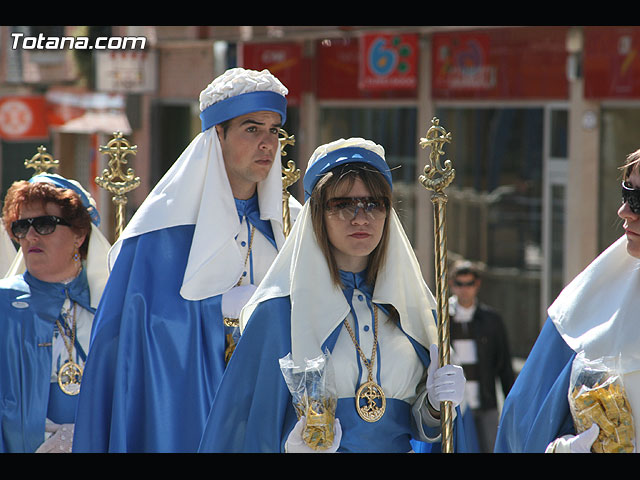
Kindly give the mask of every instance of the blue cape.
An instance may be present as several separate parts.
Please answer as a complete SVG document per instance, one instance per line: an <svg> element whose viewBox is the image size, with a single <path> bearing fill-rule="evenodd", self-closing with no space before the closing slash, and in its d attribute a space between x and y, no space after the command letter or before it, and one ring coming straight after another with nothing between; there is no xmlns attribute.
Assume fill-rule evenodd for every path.
<svg viewBox="0 0 640 480"><path fill-rule="evenodd" d="M54 328L67 295L84 308L92 312L86 275L84 269L79 276L67 285L40 281L27 272L0 281L0 348L0 452L27 453L34 452L44 441L45 418L50 417L55 423L73 423L78 396L67 396L58 389L57 383L51 385L52 353L52 343Z"/></svg>
<svg viewBox="0 0 640 480"><path fill-rule="evenodd" d="M126 240L116 261L95 316L90 351L87 362L79 401L74 440L74 452L195 452L213 398L224 369L225 342L221 311L221 295L198 301L187 301L179 293L195 225L187 225L152 232Z"/></svg>
<svg viewBox="0 0 640 480"><path fill-rule="evenodd" d="M151 232L125 240L111 273L95 317L91 343L80 396L74 436L74 452L193 452L197 449L210 408L225 367L225 331L221 309L221 294L198 301L186 300L179 294L196 225L184 225ZM258 194L247 201L236 201L239 218L244 216L275 245L270 222L259 220Z"/></svg>
<svg viewBox="0 0 640 480"><path fill-rule="evenodd" d="M200 447L200 452L283 452L285 442L297 419L289 391L280 370L278 360L291 352L290 327L290 316L291 306L289 297L279 297L261 303L253 313L238 344L225 373L209 416ZM339 399L336 414L342 425L343 435L339 452L407 452L413 444L410 423L410 405L399 400L387 399L387 410L381 420L372 424L361 420L355 411L353 398ZM459 409L454 426L456 451L464 451L463 427L457 421L460 417ZM429 363L428 352L409 337L425 366ZM341 328L337 328L322 346L332 350Z"/></svg>
<svg viewBox="0 0 640 480"><path fill-rule="evenodd" d="M564 342L552 321L548 318L533 348L504 403L495 448L495 453L543 453L550 442L563 435L576 433L569 408L568 395L572 363L576 353Z"/></svg>

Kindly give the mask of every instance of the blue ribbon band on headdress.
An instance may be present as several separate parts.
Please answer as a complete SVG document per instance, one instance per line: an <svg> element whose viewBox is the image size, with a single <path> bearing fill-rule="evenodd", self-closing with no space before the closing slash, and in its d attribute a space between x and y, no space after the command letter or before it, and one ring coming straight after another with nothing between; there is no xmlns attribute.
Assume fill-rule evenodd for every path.
<svg viewBox="0 0 640 480"><path fill-rule="evenodd" d="M94 225L99 226L100 222L100 216L98 210L93 206L85 193L78 186L61 176L42 173L32 177L29 181L31 183L48 183L60 188L72 190L78 194L83 205L89 214L92 222Z"/></svg>
<svg viewBox="0 0 640 480"><path fill-rule="evenodd" d="M305 201L310 197L314 187L323 174L341 165L351 163L365 163L375 168L382 174L392 188L392 176L388 165L384 159L373 151L360 147L345 147L330 152L319 158L309 167L304 176L303 182L305 195Z"/></svg>
<svg viewBox="0 0 640 480"><path fill-rule="evenodd" d="M242 115L258 111L272 111L281 115L281 124L284 125L286 118L286 110L287 102L284 96L272 91L257 91L238 95L226 99L213 104L204 109L200 115L202 128L202 132L214 126L232 118Z"/></svg>

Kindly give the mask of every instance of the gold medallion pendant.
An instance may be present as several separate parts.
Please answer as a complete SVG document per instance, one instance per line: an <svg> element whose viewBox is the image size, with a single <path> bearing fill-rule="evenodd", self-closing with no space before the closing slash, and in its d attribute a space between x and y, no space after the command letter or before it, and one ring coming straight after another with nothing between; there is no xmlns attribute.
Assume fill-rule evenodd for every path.
<svg viewBox="0 0 640 480"><path fill-rule="evenodd" d="M343 322L351 338L362 361L367 368L368 374L368 381L361 385L357 390L355 400L357 412L362 419L368 422L376 422L383 416L386 408L386 397L381 386L373 381L373 369L377 348L378 316L378 310L376 305L374 305L374 342L371 356L371 360L367 360L357 341L354 333L346 318Z"/></svg>
<svg viewBox="0 0 640 480"><path fill-rule="evenodd" d="M68 360L62 365L58 371L58 385L63 392L68 395L78 395L83 374L83 370L80 365L73 361L73 348L76 337L76 305L74 302L73 309L71 332L67 335L69 336L68 342L66 331L57 319L56 322L58 329L59 335L61 335L68 353ZM70 316L69 311L67 311L62 314L67 323Z"/></svg>
<svg viewBox="0 0 640 480"><path fill-rule="evenodd" d="M69 360L62 365L58 372L58 383L61 390L68 395L76 395L79 393L80 389L83 372L82 367L73 361Z"/></svg>
<svg viewBox="0 0 640 480"><path fill-rule="evenodd" d="M360 386L360 387L356 393L356 408L357 412L362 419L368 422L376 422L383 416L386 408L386 397L381 387L376 383L370 380Z"/></svg>

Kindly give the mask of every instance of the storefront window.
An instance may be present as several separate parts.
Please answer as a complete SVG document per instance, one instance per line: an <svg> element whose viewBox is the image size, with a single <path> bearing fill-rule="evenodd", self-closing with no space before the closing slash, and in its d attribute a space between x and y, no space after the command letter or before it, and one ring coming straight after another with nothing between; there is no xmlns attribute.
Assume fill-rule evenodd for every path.
<svg viewBox="0 0 640 480"><path fill-rule="evenodd" d="M485 108L439 108L436 113L442 125L452 134L452 143L447 146L447 155L456 170L456 178L450 187L447 215L449 259L465 258L485 265L485 271L481 298L503 314L509 335L514 356L526 357L539 333L540 313L541 272L543 264L542 239L543 108Z"/></svg>
<svg viewBox="0 0 640 480"><path fill-rule="evenodd" d="M640 124L640 108L603 108L601 112L601 143L599 179L599 226L598 230L599 240L598 244L600 252L604 250L624 233L622 226L623 222L617 215L617 211L621 204L620 189L621 176L622 172L619 168L625 161L627 155L637 150L640 146L637 135Z"/></svg>

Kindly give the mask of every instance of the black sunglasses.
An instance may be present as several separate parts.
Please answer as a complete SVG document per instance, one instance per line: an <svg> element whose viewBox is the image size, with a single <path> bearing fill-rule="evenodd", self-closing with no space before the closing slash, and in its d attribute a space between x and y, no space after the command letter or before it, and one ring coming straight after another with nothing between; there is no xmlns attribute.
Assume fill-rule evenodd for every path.
<svg viewBox="0 0 640 480"><path fill-rule="evenodd" d="M622 182L622 203L628 203L631 210L634 214L640 214L640 189L636 189L630 188L624 184L626 182Z"/></svg>
<svg viewBox="0 0 640 480"><path fill-rule="evenodd" d="M468 287L473 286L476 284L476 280L475 279L467 282L463 282L459 280L454 280L454 285L458 287Z"/></svg>
<svg viewBox="0 0 640 480"><path fill-rule="evenodd" d="M58 225L71 226L67 221L59 217L51 215L42 216L22 219L12 222L11 226L11 230L14 236L19 239L25 238L31 225L39 235L47 235L53 233L57 226Z"/></svg>

